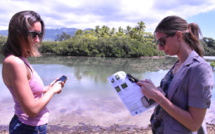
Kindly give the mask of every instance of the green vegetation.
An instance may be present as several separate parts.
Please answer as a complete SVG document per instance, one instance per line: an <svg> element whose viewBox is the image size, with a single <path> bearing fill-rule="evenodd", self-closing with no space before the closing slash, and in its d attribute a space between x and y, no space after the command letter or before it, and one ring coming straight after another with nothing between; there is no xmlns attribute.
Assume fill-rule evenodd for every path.
<svg viewBox="0 0 215 134"><path fill-rule="evenodd" d="M71 37L65 33L62 33L62 35L58 35L58 37L55 41L57 42L43 42L39 50L43 53L51 53L59 55L78 56L104 57L129 57L152 56L161 56L165 54L158 50L156 45L154 42L154 36L150 33L145 32L145 27L146 29L145 23L141 21L137 23L137 26L133 28L128 25L125 30L121 27L117 28L119 29L111 28L104 26L101 27L96 25L95 29L88 30L84 31L80 29L76 31L75 35ZM205 55L210 56L215 55L215 41L211 38L206 38L206 37L201 40L203 47L205 51Z"/></svg>
<svg viewBox="0 0 215 134"><path fill-rule="evenodd" d="M154 38L152 34L145 32L145 25L141 20L136 27L132 28L128 26L124 29L120 27L118 29L112 28L105 26L99 27L101 26L96 26L95 29L86 30L86 31L81 30L77 30L74 36L70 37L66 33L62 33L62 35L58 35L58 37L55 42L43 42L40 48L41 53L53 53L58 55L75 56L80 56L103 57L129 57L152 56L160 56L165 54L158 50L156 45L154 43Z"/></svg>
<svg viewBox="0 0 215 134"><path fill-rule="evenodd" d="M117 29L104 26L101 27L96 25L95 29L85 30L85 31L78 29L73 37L65 33L58 35L55 41L44 41L39 49L41 53L49 53L58 55L69 56L79 56L102 57L129 57L152 56L161 56L165 54L162 51L158 50L156 45L154 42L154 37L151 33L145 32L145 27L146 29L145 23L141 21L137 23L137 24L134 28L127 26L124 30L121 26ZM211 38L204 37L201 41L206 56L211 56L215 55L215 40ZM6 37L0 35L0 47L2 47L6 41Z"/></svg>
<svg viewBox="0 0 215 134"><path fill-rule="evenodd" d="M215 40L211 38L204 37L201 41L203 43L201 43L203 46L205 55L208 56L215 56Z"/></svg>
<svg viewBox="0 0 215 134"><path fill-rule="evenodd" d="M5 44L7 37L3 36L0 36L0 53L2 53L2 49L1 49L4 44Z"/></svg>
<svg viewBox="0 0 215 134"><path fill-rule="evenodd" d="M210 65L214 70L215 66L215 61L212 61L210 64Z"/></svg>

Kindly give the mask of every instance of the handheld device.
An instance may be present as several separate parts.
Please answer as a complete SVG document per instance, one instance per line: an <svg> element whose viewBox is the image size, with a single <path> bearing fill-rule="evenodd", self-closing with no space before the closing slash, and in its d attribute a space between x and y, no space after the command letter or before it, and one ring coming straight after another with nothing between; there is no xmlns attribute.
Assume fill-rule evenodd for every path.
<svg viewBox="0 0 215 134"><path fill-rule="evenodd" d="M127 76L130 81L133 82L137 83L139 80L131 75L132 74L127 73Z"/></svg>
<svg viewBox="0 0 215 134"><path fill-rule="evenodd" d="M54 82L54 84L59 81L64 82L68 79L67 78L65 75L62 75L58 80Z"/></svg>
<svg viewBox="0 0 215 134"><path fill-rule="evenodd" d="M147 108L154 104L156 102L154 100L150 99L149 99L145 96L144 95L141 99L142 102L145 107Z"/></svg>
<svg viewBox="0 0 215 134"><path fill-rule="evenodd" d="M67 79L68 78L64 75L60 77L57 81L60 81L65 82Z"/></svg>

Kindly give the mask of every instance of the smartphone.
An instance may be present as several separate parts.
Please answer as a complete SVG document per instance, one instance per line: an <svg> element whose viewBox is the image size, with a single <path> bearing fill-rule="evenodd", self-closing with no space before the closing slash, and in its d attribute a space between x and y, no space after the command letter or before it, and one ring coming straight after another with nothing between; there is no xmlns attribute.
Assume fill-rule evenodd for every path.
<svg viewBox="0 0 215 134"><path fill-rule="evenodd" d="M67 79L68 78L64 75L60 77L59 80L56 81L60 81L65 82Z"/></svg>
<svg viewBox="0 0 215 134"><path fill-rule="evenodd" d="M139 80L131 75L132 74L127 73L127 76L130 81L134 83L135 82L136 84Z"/></svg>
<svg viewBox="0 0 215 134"><path fill-rule="evenodd" d="M154 104L156 102L154 100L146 98L146 96L143 96L141 99L142 102L145 107L147 108Z"/></svg>
<svg viewBox="0 0 215 134"><path fill-rule="evenodd" d="M67 78L65 75L62 75L55 83L59 81L64 82L68 79Z"/></svg>

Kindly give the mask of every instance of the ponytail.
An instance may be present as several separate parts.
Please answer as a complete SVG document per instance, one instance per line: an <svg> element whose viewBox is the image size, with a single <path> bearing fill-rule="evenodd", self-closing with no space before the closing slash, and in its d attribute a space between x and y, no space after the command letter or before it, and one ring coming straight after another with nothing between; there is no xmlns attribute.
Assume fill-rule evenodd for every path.
<svg viewBox="0 0 215 134"><path fill-rule="evenodd" d="M190 32L182 34L184 35L184 39L186 43L187 42L191 48L195 50L202 58L203 56L203 51L200 41L201 32L199 26L195 23L192 23L188 24L188 31Z"/></svg>

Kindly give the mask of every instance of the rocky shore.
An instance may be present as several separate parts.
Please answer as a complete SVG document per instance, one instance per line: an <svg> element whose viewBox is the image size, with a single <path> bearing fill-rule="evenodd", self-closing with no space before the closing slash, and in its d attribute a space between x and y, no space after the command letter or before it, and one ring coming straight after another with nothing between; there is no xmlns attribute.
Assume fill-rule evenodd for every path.
<svg viewBox="0 0 215 134"><path fill-rule="evenodd" d="M48 128L48 134L152 134L151 129L150 125L146 128L142 128L134 126L126 125L120 125L114 124L108 127L97 126L93 126L82 123L78 123L80 124L76 126L70 126L66 125L62 126L58 125L49 125ZM207 124L207 128L208 134L215 134L215 124ZM8 126L0 126L0 134L9 134L8 131Z"/></svg>

